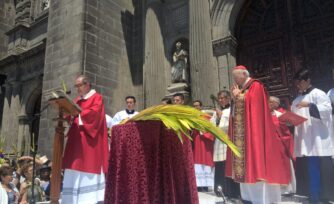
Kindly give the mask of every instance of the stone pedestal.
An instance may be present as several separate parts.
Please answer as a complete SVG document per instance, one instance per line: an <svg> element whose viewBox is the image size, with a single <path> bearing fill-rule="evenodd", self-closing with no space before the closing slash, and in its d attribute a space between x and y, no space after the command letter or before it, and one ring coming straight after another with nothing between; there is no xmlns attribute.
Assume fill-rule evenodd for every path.
<svg viewBox="0 0 334 204"><path fill-rule="evenodd" d="M170 85L169 85L167 89L168 93L166 96L168 98L172 98L173 95L177 93L182 93L185 97L185 103L187 104L189 102L190 98L190 88L188 84L186 83L174 83Z"/></svg>

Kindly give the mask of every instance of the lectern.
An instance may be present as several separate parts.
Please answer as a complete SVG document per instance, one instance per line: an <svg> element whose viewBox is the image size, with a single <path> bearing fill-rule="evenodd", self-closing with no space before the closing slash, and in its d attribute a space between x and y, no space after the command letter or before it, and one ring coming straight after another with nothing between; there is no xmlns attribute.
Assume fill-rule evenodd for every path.
<svg viewBox="0 0 334 204"><path fill-rule="evenodd" d="M53 98L49 99L49 103L58 110L57 127L56 125L55 132L53 148L52 170L51 185L51 190L50 195L51 203L55 203L55 204L59 203L61 186L62 179L61 176L62 162L62 158L64 146L64 132L65 128L63 122L64 124L64 115L73 116L77 116L81 112L81 108L70 99L64 92L59 91L57 92L52 92Z"/></svg>

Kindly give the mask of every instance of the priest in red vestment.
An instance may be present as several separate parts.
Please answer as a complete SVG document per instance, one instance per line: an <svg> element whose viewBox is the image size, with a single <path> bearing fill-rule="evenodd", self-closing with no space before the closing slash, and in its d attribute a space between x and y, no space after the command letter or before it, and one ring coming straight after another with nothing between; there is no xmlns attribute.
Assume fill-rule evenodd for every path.
<svg viewBox="0 0 334 204"><path fill-rule="evenodd" d="M213 154L214 136L209 133L204 133L194 130L192 133L194 150L193 151L195 168L196 180L197 186L199 191L208 191L208 187L213 188L214 184L214 169ZM193 107L199 110L202 110L202 102L198 100L193 102Z"/></svg>
<svg viewBox="0 0 334 204"><path fill-rule="evenodd" d="M90 81L88 77L83 75L76 78L75 85L79 96L75 99L75 103L79 105L82 110L80 114L73 118L71 118L70 125L71 125L67 135L67 142L63 159L63 169L65 169L62 193L62 203L80 204L85 203L89 204L103 201L104 197L105 181L105 173L107 172L108 162L108 142L106 122L104 106L102 96L92 89Z"/></svg>
<svg viewBox="0 0 334 204"><path fill-rule="evenodd" d="M276 130L283 145L282 147L284 152L285 152L284 167L287 171L281 172L286 174L286 177L291 177L290 182L288 186L283 186L282 191L283 194L288 194L295 193L296 191L296 182L293 162L295 161L294 152L294 140L289 128L286 123L279 120L279 116L281 115L286 111L281 107L280 106L280 99L276 97L270 95L269 100L269 105L272 116L273 122L276 128Z"/></svg>
<svg viewBox="0 0 334 204"><path fill-rule="evenodd" d="M268 96L262 83L257 80L250 78L249 73L245 66L240 65L234 68L232 72L235 84L233 86L231 91L233 100L230 120L229 135L231 139L238 148L241 153L241 157L234 156L228 148L227 154L226 175L231 178L240 183L241 196L243 200L252 202L254 204L264 204L278 202L281 200L280 184L289 184L290 179L282 172L286 171L284 168L284 159L285 153L278 135L275 130L268 104Z"/></svg>

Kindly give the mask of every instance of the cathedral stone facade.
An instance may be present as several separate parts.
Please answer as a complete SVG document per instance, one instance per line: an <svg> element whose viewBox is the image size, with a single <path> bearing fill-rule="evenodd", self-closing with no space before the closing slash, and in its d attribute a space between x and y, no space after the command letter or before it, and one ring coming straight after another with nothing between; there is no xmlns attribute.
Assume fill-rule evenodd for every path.
<svg viewBox="0 0 334 204"><path fill-rule="evenodd" d="M107 114L112 115L124 107L124 97L128 95L136 95L138 110L160 103L161 99L178 91L185 92L190 100L201 99L206 106L212 106L211 95L222 89L229 89L231 84L230 69L238 63L244 64L249 67L252 75L264 82L270 94L281 97L287 106L295 95L292 78L293 73L304 67L311 69L315 77L315 84L326 91L334 85L333 77L334 69L334 1L328 0L158 0L1 0L0 5L0 111L1 137L5 137L5 152L29 154L31 145L35 144L41 154L46 154L51 157L55 123L51 120L56 117L55 109L47 107L47 95L53 90L62 89L62 80L72 92L70 97L75 98L74 80L77 75L86 74L91 78L95 89L103 95ZM175 64L176 42L181 43L186 55L187 80L180 83L172 82L171 70Z"/></svg>

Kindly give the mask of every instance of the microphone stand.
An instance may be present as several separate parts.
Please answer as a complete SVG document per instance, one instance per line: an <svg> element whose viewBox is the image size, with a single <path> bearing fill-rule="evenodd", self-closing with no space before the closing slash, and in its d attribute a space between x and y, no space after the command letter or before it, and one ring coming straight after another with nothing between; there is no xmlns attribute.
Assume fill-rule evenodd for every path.
<svg viewBox="0 0 334 204"><path fill-rule="evenodd" d="M32 185L32 197L29 203L35 204L35 191L34 193L35 185L35 181L36 177L35 173L36 169L36 157L37 149L35 149L35 142L33 142L34 145L32 153L33 155L33 168ZM33 118L32 119L30 125L31 123L31 129L30 134L32 138L33 134L32 133L32 125L35 120L40 119L41 114L50 106L50 102L43 107L41 109L38 113L34 114ZM71 90L65 92L66 95L70 95L71 94ZM33 141L35 138L33 137Z"/></svg>
<svg viewBox="0 0 334 204"><path fill-rule="evenodd" d="M216 102L218 101L216 97L212 94L211 93L210 98L212 101L214 109L216 109Z"/></svg>

